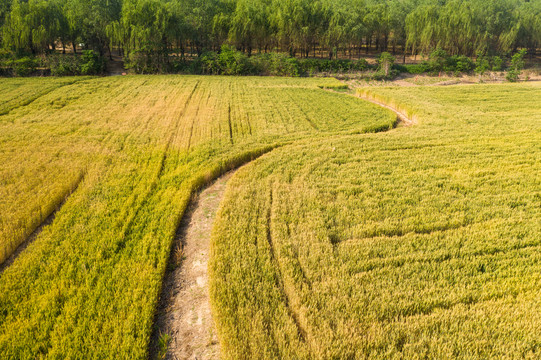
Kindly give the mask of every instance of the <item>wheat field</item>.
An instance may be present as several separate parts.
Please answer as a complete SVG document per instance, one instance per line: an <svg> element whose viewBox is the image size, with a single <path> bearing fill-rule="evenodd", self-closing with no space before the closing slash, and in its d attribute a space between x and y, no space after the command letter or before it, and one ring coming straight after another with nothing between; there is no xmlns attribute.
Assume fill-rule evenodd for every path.
<svg viewBox="0 0 541 360"><path fill-rule="evenodd" d="M541 283L541 109L537 103L541 95L540 84L520 84L401 88L397 87L360 89L360 93L401 109L417 119L418 125L376 134L330 136L318 143L305 139L277 149L239 170L229 185L213 231L211 267L211 298L217 319L223 358L232 359L490 359L538 358L540 353L541 301L539 290Z"/></svg>
<svg viewBox="0 0 541 360"><path fill-rule="evenodd" d="M304 138L321 139L326 135L371 132L391 129L397 120L395 114L371 104L320 88L337 85L337 80L168 76L135 76L131 77L47 79L0 79L3 111L0 120L0 260L5 260L45 218L54 213L53 224L44 227L38 237L0 276L0 358L111 358L147 358L153 318L174 233L194 191L220 174L275 148Z"/></svg>

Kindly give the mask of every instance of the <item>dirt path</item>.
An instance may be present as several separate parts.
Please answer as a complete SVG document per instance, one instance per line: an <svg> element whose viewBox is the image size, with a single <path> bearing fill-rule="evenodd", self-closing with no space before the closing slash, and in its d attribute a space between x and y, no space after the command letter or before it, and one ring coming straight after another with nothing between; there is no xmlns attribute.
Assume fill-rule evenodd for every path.
<svg viewBox="0 0 541 360"><path fill-rule="evenodd" d="M177 231L169 264L169 269L164 281L162 293L155 320L155 327L151 347L151 359L171 359L176 360L187 359L202 360L219 358L220 350L214 321L212 317L209 297L208 278L208 263L210 252L210 238L214 220L225 191L227 183L235 171L231 171L217 180L198 195L196 199L192 201ZM401 123L405 126L413 125L414 121L398 110L373 100L363 98L367 100L389 109L396 113Z"/></svg>
<svg viewBox="0 0 541 360"><path fill-rule="evenodd" d="M112 76L117 76L121 75L127 71L124 69L124 65L122 57L117 56L113 56L113 59L108 61L107 66L107 75Z"/></svg>
<svg viewBox="0 0 541 360"><path fill-rule="evenodd" d="M225 191L227 182L234 172L230 172L220 178L200 193L187 210L177 233L173 247L171 266L177 266L166 277L156 320L156 326L152 349L157 358L180 360L185 359L218 359L220 349L210 307L208 283L208 266L210 238L213 223L219 205ZM168 343L167 347L163 343Z"/></svg>
<svg viewBox="0 0 541 360"><path fill-rule="evenodd" d="M411 126L417 123L416 119L408 117L406 113L403 112L398 109L378 101L367 96L363 96L356 93L349 93L348 95L365 100L390 110L394 112L397 116L398 122L398 126ZM326 90L328 91L336 93L336 91L332 90ZM355 87L352 89L355 90ZM350 85L352 84L347 84Z"/></svg>
<svg viewBox="0 0 541 360"><path fill-rule="evenodd" d="M357 95L355 95L361 99L365 100L378 105L382 107L390 110L394 112L397 116L402 126L411 126L417 123L415 119L411 118L408 117L404 112L400 111L400 110L368 97Z"/></svg>

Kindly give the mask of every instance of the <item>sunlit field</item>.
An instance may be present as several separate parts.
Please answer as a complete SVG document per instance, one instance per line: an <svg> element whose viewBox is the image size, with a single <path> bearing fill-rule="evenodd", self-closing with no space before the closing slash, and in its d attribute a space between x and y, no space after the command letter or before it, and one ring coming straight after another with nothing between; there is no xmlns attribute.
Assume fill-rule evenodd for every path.
<svg viewBox="0 0 541 360"><path fill-rule="evenodd" d="M541 85L531 84L362 89L358 92L394 106L415 117L419 124L376 134L328 136L320 141L302 140L277 149L241 169L231 181L213 231L211 274L211 298L217 322L224 359L331 359L370 358L377 359L538 358L540 353L541 301L539 294L541 279Z"/></svg>
<svg viewBox="0 0 541 360"><path fill-rule="evenodd" d="M168 76L139 76L131 77L43 79L2 79L0 109L0 201L0 262L4 261L55 209L59 208L51 225L45 226L37 238L0 276L0 358L143 358L147 356L155 309L174 233L193 192L222 173L275 148L307 139L316 144L324 144L330 136L344 136L392 129L397 119L392 112L355 98L321 89L338 85L337 81L328 79L295 79Z"/></svg>

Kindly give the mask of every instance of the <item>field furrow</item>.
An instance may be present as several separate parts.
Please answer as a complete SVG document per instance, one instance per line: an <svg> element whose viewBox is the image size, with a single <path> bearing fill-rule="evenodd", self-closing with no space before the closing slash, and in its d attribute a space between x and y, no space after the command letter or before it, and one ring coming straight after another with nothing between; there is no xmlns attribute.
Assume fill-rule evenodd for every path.
<svg viewBox="0 0 541 360"><path fill-rule="evenodd" d="M317 140L302 140L282 147L238 171L231 181L213 233L212 292L221 339L228 345L224 358L288 358L413 358L423 353L428 358L512 358L519 356L536 358L538 335L532 332L538 325L539 303L534 294L541 284L538 249L541 230L540 164L541 114L535 103L541 94L536 84L407 89L385 88L370 90L388 103L405 105L418 117L418 125L378 134L327 136ZM276 333L290 334L291 319L275 315L293 306L312 346L293 341L294 337L285 335L282 342L276 343ZM272 233L272 248L257 241L255 219L272 210L272 224L261 225ZM274 266L254 261L254 253L261 259L265 254L279 264ZM271 272L282 279L278 282L250 274ZM280 289L283 283L288 296L269 296ZM272 188L272 207L266 194Z"/></svg>
<svg viewBox="0 0 541 360"><path fill-rule="evenodd" d="M55 193L62 199L83 170L86 178L56 214L55 218L0 276L0 358L32 358L107 357L143 358L147 357L154 313L174 234L193 192L220 174L284 143L299 139L306 135L303 131L293 132L304 119L289 118L291 133L286 135L280 117L265 113L270 109L280 109L280 114L288 114L282 103L286 97L277 90L270 97L260 96L274 86L284 90L293 86L301 92L318 91L322 102L329 101L330 95L316 86L322 82L333 83L330 79L284 80L280 79L161 76L88 79L58 88L28 104L14 109L0 120L0 158L5 166L0 169L0 220L0 249L9 256L15 232L31 231L36 227L20 223L17 219L31 219L36 208L55 207ZM374 106L359 101L346 105L367 117L335 123L336 132L378 121L385 125L393 116L390 112L379 111L374 119ZM14 79L0 80L0 87L9 87ZM244 125L247 112L253 120L249 129ZM43 196L36 196L36 189L45 189ZM254 106L253 99L258 99L262 107ZM335 121L331 116L317 121ZM27 78L28 87L37 80Z"/></svg>

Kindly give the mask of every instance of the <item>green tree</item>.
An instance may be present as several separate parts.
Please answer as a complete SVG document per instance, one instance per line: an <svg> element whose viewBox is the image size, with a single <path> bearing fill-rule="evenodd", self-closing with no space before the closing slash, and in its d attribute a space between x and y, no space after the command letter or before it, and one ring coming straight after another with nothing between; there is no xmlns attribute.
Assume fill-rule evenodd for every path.
<svg viewBox="0 0 541 360"><path fill-rule="evenodd" d="M508 72L506 77L508 81L513 82L514 82L518 81L521 71L524 67L525 65L524 58L527 52L525 49L523 49L513 55L511 61L511 65Z"/></svg>

